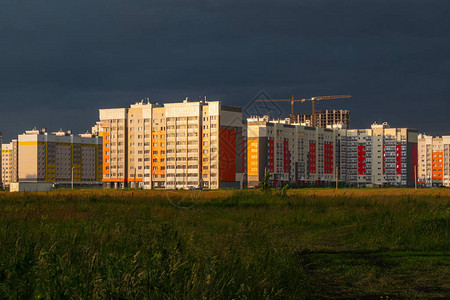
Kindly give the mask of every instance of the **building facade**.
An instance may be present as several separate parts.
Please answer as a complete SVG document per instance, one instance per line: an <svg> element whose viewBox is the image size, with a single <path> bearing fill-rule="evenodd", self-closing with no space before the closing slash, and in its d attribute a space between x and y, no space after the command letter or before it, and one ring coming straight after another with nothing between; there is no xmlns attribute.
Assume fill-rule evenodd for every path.
<svg viewBox="0 0 450 300"><path fill-rule="evenodd" d="M18 182L18 156L17 139L13 139L9 144L4 144L0 146L1 151L2 155L1 162L1 183L3 184L3 188L8 188L12 182L13 183Z"/></svg>
<svg viewBox="0 0 450 300"><path fill-rule="evenodd" d="M275 186L283 186L289 183L316 185L336 182L336 160L337 136L338 132L332 129L303 126L299 124L290 124L289 119L273 121L269 120L268 116L247 119L247 157L248 183L249 187L256 186L267 171L270 173L269 184Z"/></svg>
<svg viewBox="0 0 450 300"><path fill-rule="evenodd" d="M22 182L52 182L61 185L68 185L72 183L72 178L75 186L97 185L102 182L102 138L88 134L74 135L70 132L65 132L61 131L52 133L48 133L45 129L41 130L34 129L26 132L18 136L18 180Z"/></svg>
<svg viewBox="0 0 450 300"><path fill-rule="evenodd" d="M12 162L10 168L11 183L15 183L18 182L18 141L17 139L13 139L11 142L11 158Z"/></svg>
<svg viewBox="0 0 450 300"><path fill-rule="evenodd" d="M10 144L2 144L1 147L1 182L4 188L8 188L11 182L11 171L13 162L12 157L12 143L8 143Z"/></svg>
<svg viewBox="0 0 450 300"><path fill-rule="evenodd" d="M390 128L389 123L378 124L374 123L370 129L364 129L340 130L341 147L340 178L348 184L353 186L364 187L387 186L414 186L417 179L417 148L418 134L416 129L402 128Z"/></svg>
<svg viewBox="0 0 450 300"><path fill-rule="evenodd" d="M242 149L244 128L242 122L242 109L224 105L219 101L203 101L191 102L187 100L180 103L167 103L163 105L139 102L127 108L105 109L100 110L100 125L104 141L104 167L103 171L105 187L117 188L122 187L159 188L176 189L197 188L216 189L220 187L241 187L243 183L243 170Z"/></svg>
<svg viewBox="0 0 450 300"><path fill-rule="evenodd" d="M450 136L434 137L421 134L420 133L418 141L419 148L418 159L418 175L419 185L429 187L442 187L440 186L450 187Z"/></svg>
<svg viewBox="0 0 450 300"><path fill-rule="evenodd" d="M381 186L414 186L417 172L417 130L405 128L389 128L388 124L373 124L371 129L360 129L350 130L339 127L329 128L309 127L298 124L290 124L289 119L272 121L266 116L247 119L247 158L248 182L249 186L257 186L267 170L270 174L269 183L275 186L281 186L292 182L311 185L318 185L329 184L337 180L352 186L366 187Z"/></svg>

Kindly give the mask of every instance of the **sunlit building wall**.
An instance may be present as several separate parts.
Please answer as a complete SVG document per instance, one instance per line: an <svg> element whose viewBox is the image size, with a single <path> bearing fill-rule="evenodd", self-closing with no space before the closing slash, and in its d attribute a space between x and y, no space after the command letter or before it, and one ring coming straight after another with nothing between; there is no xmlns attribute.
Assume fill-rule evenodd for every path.
<svg viewBox="0 0 450 300"><path fill-rule="evenodd" d="M247 118L247 157L248 183L249 187L258 185L266 172L270 172L269 184L273 186L283 186L289 183L318 185L334 182L337 174L335 157L337 142L337 131L333 129L303 126L299 124L290 124L289 120L269 120L268 116L262 117Z"/></svg>
<svg viewBox="0 0 450 300"><path fill-rule="evenodd" d="M88 134L74 135L70 132L65 132L61 131L57 132L49 133L44 130L38 130L34 129L26 132L18 136L18 177L19 181L37 182L51 182L59 184L69 184L73 181L76 185L93 185L102 182L102 138Z"/></svg>
<svg viewBox="0 0 450 300"><path fill-rule="evenodd" d="M414 186L414 183L417 179L417 148L418 134L416 129L404 128L390 128L389 123L378 124L374 123L370 129L355 129L349 130L341 129L341 160L340 165L341 179L350 185L362 187L381 186Z"/></svg>
<svg viewBox="0 0 450 300"><path fill-rule="evenodd" d="M3 144L0 146L1 152L1 183L4 185L2 186L8 188L11 182L11 172L13 160L12 159L12 143L8 143L10 144Z"/></svg>
<svg viewBox="0 0 450 300"><path fill-rule="evenodd" d="M414 186L414 182L417 177L417 136L417 130L405 128L390 128L388 124L373 124L370 129L358 129L350 130L337 126L328 128L310 127L294 123L290 124L289 119L272 121L266 116L247 119L247 165L249 186L258 186L266 171L270 173L269 183L274 186L282 186L288 183L315 185L329 184L337 180L352 186L366 187L377 186Z"/></svg>
<svg viewBox="0 0 450 300"><path fill-rule="evenodd" d="M418 174L419 184L422 186L432 187L433 186L437 187L441 186L450 187L450 136L434 137L421 134L420 133L418 141L419 148L418 159Z"/></svg>
<svg viewBox="0 0 450 300"><path fill-rule="evenodd" d="M197 101L193 102L187 100L177 103L167 103L163 105L147 103L142 101L132 105L128 108L110 109L100 109L100 116L104 140L104 186L113 188L122 187L161 188L174 189L199 188L216 189L220 187L241 187L244 181L242 153L243 145L243 135L242 112L241 108L225 106L219 101Z"/></svg>

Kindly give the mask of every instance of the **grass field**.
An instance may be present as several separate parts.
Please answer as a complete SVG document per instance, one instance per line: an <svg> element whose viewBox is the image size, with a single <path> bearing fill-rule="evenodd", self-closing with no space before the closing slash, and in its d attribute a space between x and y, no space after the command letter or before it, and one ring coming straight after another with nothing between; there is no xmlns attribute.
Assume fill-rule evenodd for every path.
<svg viewBox="0 0 450 300"><path fill-rule="evenodd" d="M16 193L0 192L0 298L275 298L391 298L445 298L450 296L450 189L344 189L337 192L331 189L289 190L286 196L278 191L140 191L104 190L57 191L45 193Z"/></svg>

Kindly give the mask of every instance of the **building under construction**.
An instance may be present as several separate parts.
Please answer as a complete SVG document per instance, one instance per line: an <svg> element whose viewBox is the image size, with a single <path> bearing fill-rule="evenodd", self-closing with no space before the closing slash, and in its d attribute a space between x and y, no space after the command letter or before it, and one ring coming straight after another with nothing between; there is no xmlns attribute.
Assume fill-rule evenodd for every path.
<svg viewBox="0 0 450 300"><path fill-rule="evenodd" d="M318 127L327 128L327 126L331 126L337 124L342 124L344 128L349 128L350 122L350 112L347 110L323 110L315 112L315 122L316 124L312 127ZM312 114L301 114L299 115L295 115L295 123L302 123L311 125L312 121Z"/></svg>

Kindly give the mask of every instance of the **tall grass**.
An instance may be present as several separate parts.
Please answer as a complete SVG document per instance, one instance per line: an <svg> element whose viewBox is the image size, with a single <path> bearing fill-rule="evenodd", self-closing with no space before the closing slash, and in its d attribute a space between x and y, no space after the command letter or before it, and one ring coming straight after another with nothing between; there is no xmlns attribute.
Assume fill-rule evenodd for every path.
<svg viewBox="0 0 450 300"><path fill-rule="evenodd" d="M312 190L289 191L286 195L276 191L213 191L209 192L187 191L59 191L46 193L0 194L0 298L279 298L356 297L375 295L393 295L408 297L440 297L449 292L445 279L449 273L450 190L422 190L418 192L405 189L365 190ZM414 274L405 279L404 272Z"/></svg>

